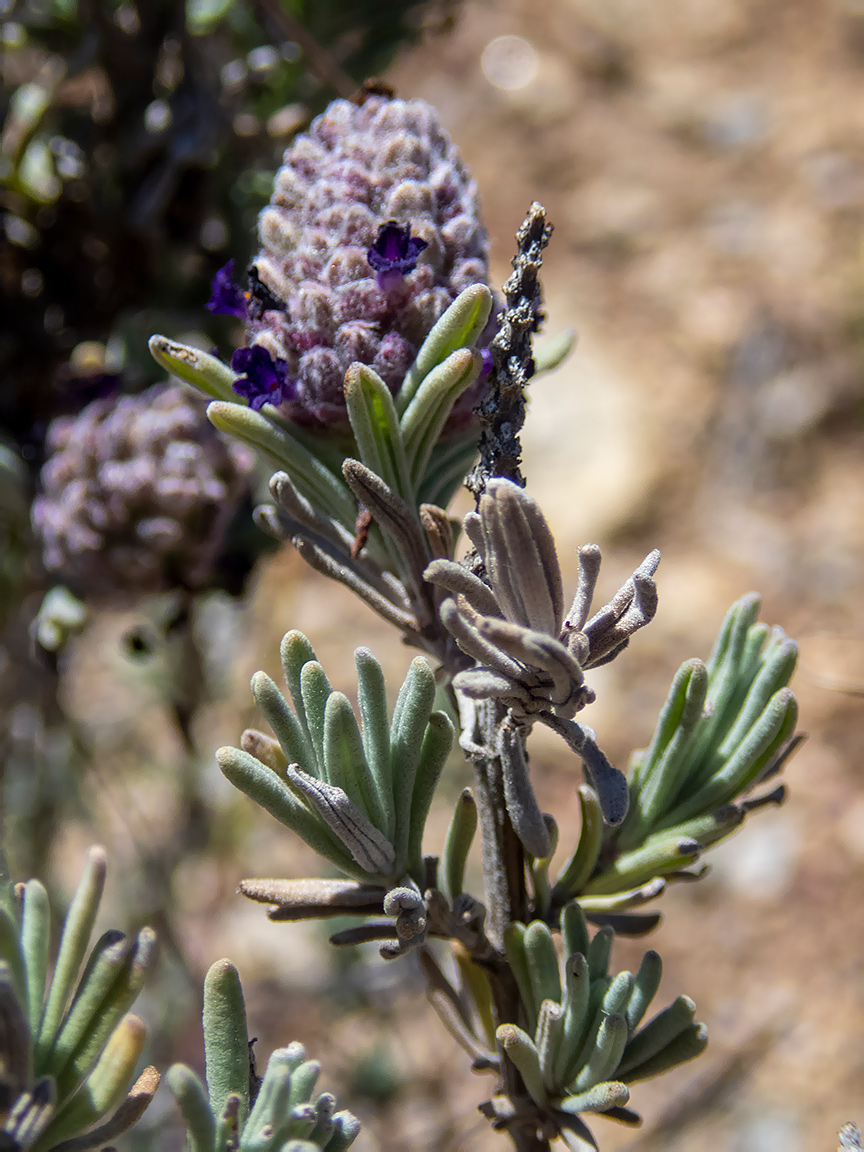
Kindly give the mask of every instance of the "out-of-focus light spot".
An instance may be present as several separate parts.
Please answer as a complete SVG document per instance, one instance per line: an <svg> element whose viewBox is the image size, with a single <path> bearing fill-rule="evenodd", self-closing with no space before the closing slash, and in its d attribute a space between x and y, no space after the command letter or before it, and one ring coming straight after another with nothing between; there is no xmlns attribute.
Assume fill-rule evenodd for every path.
<svg viewBox="0 0 864 1152"><path fill-rule="evenodd" d="M165 131L170 125L172 120L172 112L167 102L163 100L155 100L148 105L145 111L144 119L147 132L153 134L158 134Z"/></svg>
<svg viewBox="0 0 864 1152"><path fill-rule="evenodd" d="M246 59L249 69L254 72L263 73L271 71L278 66L280 59L280 53L273 47L268 45L255 48L248 53Z"/></svg>
<svg viewBox="0 0 864 1152"><path fill-rule="evenodd" d="M39 270L34 268L29 268L22 273L21 280L21 287L23 294L31 298L34 298L41 294L44 286L43 276Z"/></svg>
<svg viewBox="0 0 864 1152"><path fill-rule="evenodd" d="M481 57L481 66L485 77L493 85L504 90L514 90L527 86L535 79L539 66L538 55L533 45L522 37L508 35L494 38L485 48Z"/></svg>
<svg viewBox="0 0 864 1152"><path fill-rule="evenodd" d="M202 223L200 238L202 246L209 251L217 251L225 247L228 241L228 229L223 219L217 216L210 216Z"/></svg>
<svg viewBox="0 0 864 1152"><path fill-rule="evenodd" d="M240 113L234 117L233 124L234 133L242 137L250 137L256 135L261 129L261 122L258 117L250 113Z"/></svg>
<svg viewBox="0 0 864 1152"><path fill-rule="evenodd" d="M240 59L234 59L222 67L220 75L222 85L230 91L235 91L242 87L246 79L248 72L246 62Z"/></svg>

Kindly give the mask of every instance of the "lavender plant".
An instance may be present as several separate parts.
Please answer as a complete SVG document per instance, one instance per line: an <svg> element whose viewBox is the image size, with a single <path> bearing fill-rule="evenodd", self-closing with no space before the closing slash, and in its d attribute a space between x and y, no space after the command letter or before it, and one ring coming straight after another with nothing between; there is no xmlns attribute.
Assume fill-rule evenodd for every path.
<svg viewBox="0 0 864 1152"><path fill-rule="evenodd" d="M602 556L594 544L580 549L578 582L569 611L552 531L519 470L526 384L542 367L531 342L543 319L539 272L551 232L543 207L533 204L518 235L513 271L498 302L487 283L486 244L473 183L429 105L366 92L354 102L336 101L287 151L259 225L261 247L242 289L228 265L214 281L211 308L245 319L247 343L230 362L155 335L150 348L160 365L212 396L208 418L278 468L269 484L274 503L257 509L258 524L295 547L312 568L348 586L419 651L390 711L383 672L366 648L356 652L360 723L345 696L333 690L306 637L293 631L282 640L282 661L292 704L263 672L252 678L253 694L274 735L252 729L216 755L227 778L315 849L343 877L243 881L240 889L278 921L347 915L362 921L330 937L335 946L377 940L387 960L417 950L432 1004L477 1071L492 1074L495 1085L480 1111L523 1152L538 1152L559 1136L573 1149L597 1146L582 1116L595 1113L633 1124L629 1086L699 1055L708 1036L684 995L643 1023L661 978L661 957L649 950L637 973L609 974L615 934L644 934L660 915L639 910L675 879L697 877L700 854L736 829L750 811L783 798L783 787L750 799L751 791L776 774L797 743L795 698L788 687L797 654L795 642L757 622L758 598L746 597L732 607L708 662L689 660L675 677L649 749L633 755L627 774L610 764L592 730L576 717L594 701L590 671L617 658L656 613L659 551L652 551L603 608L591 609ZM536 723L555 731L583 768L581 834L555 873L559 831L535 792L526 748ZM428 849L423 829L455 728L474 780L458 800L445 844ZM465 892L465 865L479 828L484 878L483 894ZM447 508L468 470L477 509L455 523ZM448 976L432 939L450 943L456 977Z"/></svg>
<svg viewBox="0 0 864 1152"><path fill-rule="evenodd" d="M51 918L46 890L35 878L17 887L11 883L4 858L0 857L0 1114L7 1147L40 1152L80 1152L104 1146L135 1123L147 1108L159 1083L159 1073L151 1066L134 1078L147 1033L141 1019L129 1013L153 964L155 935L146 927L133 938L113 929L105 933L87 954L104 887L107 863L104 849L91 847L83 875L64 922L58 950L50 975Z"/></svg>
<svg viewBox="0 0 864 1152"><path fill-rule="evenodd" d="M349 1111L335 1111L335 1097L324 1092L313 1101L312 1096L320 1071L320 1063L307 1060L304 1045L294 1042L270 1055L263 1077L258 1076L252 1059L242 989L236 968L226 959L213 964L205 979L203 1017L207 1085L186 1064L174 1064L165 1076L181 1110L187 1127L189 1152L217 1152L230 1148L245 1152L342 1152L350 1146L359 1131L359 1123Z"/></svg>

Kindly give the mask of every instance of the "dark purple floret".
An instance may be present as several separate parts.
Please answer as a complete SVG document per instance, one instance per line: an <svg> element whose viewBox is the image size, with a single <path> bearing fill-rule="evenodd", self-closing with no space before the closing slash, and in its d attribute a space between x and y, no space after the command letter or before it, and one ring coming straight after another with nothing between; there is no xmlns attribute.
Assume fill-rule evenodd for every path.
<svg viewBox="0 0 864 1152"><path fill-rule="evenodd" d="M490 374L494 366L494 362L492 353L490 347L479 349L482 361L480 374L480 378L485 378Z"/></svg>
<svg viewBox="0 0 864 1152"><path fill-rule="evenodd" d="M419 255L429 244L418 237L411 237L410 225L400 225L394 221L390 221L380 226L373 246L367 250L367 261L375 272L378 285L382 291L389 291L400 284L404 276L415 269Z"/></svg>
<svg viewBox="0 0 864 1152"><path fill-rule="evenodd" d="M206 307L211 313L232 315L245 320L248 315L247 300L246 295L239 285L233 281L233 271L234 263L233 258L215 274L211 282L211 297Z"/></svg>
<svg viewBox="0 0 864 1152"><path fill-rule="evenodd" d="M266 402L276 406L289 399L293 382L287 379L287 362L280 357L274 361L269 351L260 345L236 349L232 357L232 369L243 374L232 385L233 391L249 401L249 405L255 411L259 411Z"/></svg>

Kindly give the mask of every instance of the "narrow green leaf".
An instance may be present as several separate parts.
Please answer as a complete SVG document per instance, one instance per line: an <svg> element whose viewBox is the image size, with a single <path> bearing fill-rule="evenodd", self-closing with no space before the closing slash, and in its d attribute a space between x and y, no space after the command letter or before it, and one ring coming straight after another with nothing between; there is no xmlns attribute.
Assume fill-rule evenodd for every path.
<svg viewBox="0 0 864 1152"><path fill-rule="evenodd" d="M263 672L256 672L252 679L251 687L256 702L273 730L289 763L295 763L308 772L316 774L316 757L299 722L274 681Z"/></svg>
<svg viewBox="0 0 864 1152"><path fill-rule="evenodd" d="M658 757L654 753L653 743L640 774L639 813L632 826L643 834L674 802L682 786L691 739L703 713L709 685L707 669L700 660L691 660L684 665L676 680L677 687L675 712L677 721L672 736ZM634 843L633 836L622 835L621 842L623 848Z"/></svg>
<svg viewBox="0 0 864 1152"><path fill-rule="evenodd" d="M579 953L587 957L589 945L589 938L587 925L584 914L578 902L573 901L567 904L561 911L560 922L565 958L574 954Z"/></svg>
<svg viewBox="0 0 864 1152"><path fill-rule="evenodd" d="M541 921L533 921L525 928L524 945L532 985L534 1002L538 1005L548 999L560 1004L562 997L561 981L557 954L551 932L546 924Z"/></svg>
<svg viewBox="0 0 864 1152"><path fill-rule="evenodd" d="M66 915L53 975L35 1049L34 1068L38 1076L53 1044L85 955L103 892L107 868L107 858L104 848L96 846L89 849L84 873Z"/></svg>
<svg viewBox="0 0 864 1152"><path fill-rule="evenodd" d="M531 1097L538 1106L543 1106L548 1098L540 1065L539 1055L533 1041L523 1030L512 1024L504 1024L497 1029L496 1038L507 1056L517 1068Z"/></svg>
<svg viewBox="0 0 864 1152"><path fill-rule="evenodd" d="M534 989L531 978L529 962L525 947L525 925L517 921L513 921L504 930L504 946L509 966L516 980L523 1006L532 1032L536 1027L539 1011L539 1002L535 1001Z"/></svg>
<svg viewBox="0 0 864 1152"><path fill-rule="evenodd" d="M311 748L311 736L302 700L301 681L302 668L306 663L316 661L317 657L310 643L301 631L291 630L283 636L280 647L280 657L296 714Z"/></svg>
<svg viewBox="0 0 864 1152"><path fill-rule="evenodd" d="M614 940L614 932L612 928L605 926L599 928L590 943L586 955L591 975L592 981L608 975L612 947Z"/></svg>
<svg viewBox="0 0 864 1152"><path fill-rule="evenodd" d="M222 1114L229 1094L236 1094L240 1099L238 1119L241 1131L249 1110L249 1052L245 1004L239 976L236 968L226 958L211 965L204 982L203 1024L207 1089L211 1106L216 1117Z"/></svg>
<svg viewBox="0 0 864 1152"><path fill-rule="evenodd" d="M373 369L355 362L347 371L344 390L349 419L353 430L361 462L378 475L391 489L408 502L413 504L414 497L398 415L389 389Z"/></svg>
<svg viewBox="0 0 864 1152"><path fill-rule="evenodd" d="M465 788L457 801L453 816L449 828L443 856L443 873L445 890L451 901L455 900L464 890L464 874L468 856L478 823L477 807L470 789Z"/></svg>
<svg viewBox="0 0 864 1152"><path fill-rule="evenodd" d="M352 495L343 481L284 429L278 426L263 415L239 404L214 401L208 406L207 415L211 423L219 430L233 435L254 447L263 451L288 473L299 491L317 507L348 528L352 528L356 520L356 505Z"/></svg>
<svg viewBox="0 0 864 1152"><path fill-rule="evenodd" d="M416 772L411 804L408 844L408 868L410 873L419 884L423 884L423 866L422 843L424 831L432 801L442 772L453 745L454 727L449 718L442 712L433 712L429 719L424 736Z"/></svg>
<svg viewBox="0 0 864 1152"><path fill-rule="evenodd" d="M52 1047L42 1063L40 1072L57 1078L98 1021L113 991L130 965L134 943L122 932L110 929L94 946L70 1007Z"/></svg>
<svg viewBox="0 0 864 1152"><path fill-rule="evenodd" d="M406 865L411 823L411 810L415 778L423 746L424 737L434 702L436 688L434 675L427 661L420 656L413 660L397 698L391 728L391 776L393 783L395 822L395 846L397 866Z"/></svg>
<svg viewBox="0 0 864 1152"><path fill-rule="evenodd" d="M620 1062L617 1075L623 1079L627 1073L641 1065L661 1051L676 1037L693 1023L695 1015L695 1003L687 996L678 996L676 1000L658 1013L630 1039Z"/></svg>
<svg viewBox="0 0 864 1152"><path fill-rule="evenodd" d="M479 354L463 349L454 353L425 379L402 417L401 428L410 470L411 483L416 492L426 474L433 449L440 439L443 429L456 401L475 381L480 371L481 361Z"/></svg>
<svg viewBox="0 0 864 1152"><path fill-rule="evenodd" d="M584 889L585 896L602 895L626 892L653 879L684 868L695 862L701 851L701 845L694 841L671 835L662 835L657 833L642 848L621 855L603 872L597 875Z"/></svg>
<svg viewBox="0 0 864 1152"><path fill-rule="evenodd" d="M20 944L26 971L28 1017L32 1036L37 1036L42 1015L50 954L50 907L46 890L38 880L32 879L25 884L24 891Z"/></svg>
<svg viewBox="0 0 864 1152"><path fill-rule="evenodd" d="M476 432L470 435L441 441L433 448L425 473L418 486L417 504L427 503L446 509L464 482L467 475L479 455Z"/></svg>
<svg viewBox="0 0 864 1152"><path fill-rule="evenodd" d="M393 804L393 785L391 771L390 729L385 680L382 669L370 651L365 648L358 648L355 652L355 662L358 680L358 702L362 724L362 741L366 761L374 778L382 815L380 828L391 842L395 834L395 818Z"/></svg>
<svg viewBox="0 0 864 1152"><path fill-rule="evenodd" d="M386 835L384 810L376 782L366 762L361 735L350 702L342 692L332 692L326 700L324 720L324 759L326 767L326 778L328 782L342 788L354 804L367 815L373 825Z"/></svg>
<svg viewBox="0 0 864 1152"><path fill-rule="evenodd" d="M188 1152L214 1152L216 1124L204 1085L200 1079L190 1068L183 1064L173 1064L166 1074L166 1081L181 1110L187 1131Z"/></svg>
<svg viewBox="0 0 864 1152"><path fill-rule="evenodd" d="M621 1014L606 1015L601 1022L594 1048L577 1076L574 1086L577 1092L585 1091L599 1083L607 1080L615 1073L628 1038L626 1021Z"/></svg>
<svg viewBox="0 0 864 1152"><path fill-rule="evenodd" d="M701 1023L693 1023L682 1031L659 1052L639 1065L620 1075L622 1080L631 1083L659 1075L700 1055L708 1044L708 1034L706 1026Z"/></svg>
<svg viewBox="0 0 864 1152"><path fill-rule="evenodd" d="M563 1011L560 1004L546 999L541 1005L535 1037L535 1041L545 1086L551 1093L555 1093L565 1087L556 1080L556 1063L563 1037Z"/></svg>
<svg viewBox="0 0 864 1152"><path fill-rule="evenodd" d="M119 978L111 986L82 1041L72 1054L57 1078L58 1099L64 1099L71 1095L93 1070L110 1038L140 993L155 958L156 937L152 929L146 928L139 932L131 959L121 970Z"/></svg>
<svg viewBox="0 0 864 1152"><path fill-rule="evenodd" d="M579 1066L578 1060L586 1028L589 1005L591 980L587 961L580 951L567 956L564 967L565 981L562 1026L562 1036L555 1065L555 1081L562 1086L569 1086L575 1076Z"/></svg>
<svg viewBox="0 0 864 1152"><path fill-rule="evenodd" d="M574 896L578 896L594 871L603 843L605 828L600 802L594 789L587 785L581 785L578 789L581 817L581 825L578 843L572 856L565 863L555 883L554 895L567 900Z"/></svg>
<svg viewBox="0 0 864 1152"><path fill-rule="evenodd" d="M272 1148L279 1148L287 1137L291 1121L291 1079L295 1066L285 1049L278 1049L271 1054L251 1112L243 1132L242 1145L243 1152L266 1152Z"/></svg>
<svg viewBox="0 0 864 1152"><path fill-rule="evenodd" d="M783 688L773 696L762 714L741 742L736 752L702 788L670 813L660 825L674 826L718 806L729 802L749 786L757 776L766 754L770 755L790 738L797 722L797 702L791 689Z"/></svg>
<svg viewBox="0 0 864 1152"><path fill-rule="evenodd" d="M293 1108L310 1100L320 1074L320 1064L316 1061L307 1061L298 1067L292 1076L290 1101Z"/></svg>
<svg viewBox="0 0 864 1152"><path fill-rule="evenodd" d="M615 1081L603 1081L585 1092L565 1098L558 1106L562 1111L574 1114L587 1112L602 1113L613 1107L623 1107L629 1102L630 1096L629 1089L623 1083Z"/></svg>
<svg viewBox="0 0 864 1152"><path fill-rule="evenodd" d="M318 776L328 782L327 773L327 763L324 752L324 720L327 700L332 690L328 679L320 663L313 661L304 665L301 672L300 687L304 710L319 769Z"/></svg>
<svg viewBox="0 0 864 1152"><path fill-rule="evenodd" d="M158 334L151 337L148 343L150 352L156 362L168 372L201 390L215 400L241 404L240 398L231 385L240 377L229 366L211 354L181 343L172 341Z"/></svg>
<svg viewBox="0 0 864 1152"><path fill-rule="evenodd" d="M121 1103L133 1081L135 1070L146 1040L146 1029L141 1020L128 1014L120 1023L110 1038L95 1066L78 1092L56 1114L40 1139L40 1145L53 1149L62 1142L87 1131Z"/></svg>
<svg viewBox="0 0 864 1152"><path fill-rule="evenodd" d="M217 750L216 758L223 775L235 786L296 834L315 851L349 875L362 880L369 879L363 871L356 866L347 851L316 814L310 811L274 773L242 750L227 746Z"/></svg>
<svg viewBox="0 0 864 1152"><path fill-rule="evenodd" d="M491 313L493 298L488 288L480 284L469 286L459 295L433 327L420 349L414 363L406 375L396 399L396 408L401 416L405 413L418 390L431 372L456 350L472 346L484 329Z"/></svg>
<svg viewBox="0 0 864 1152"><path fill-rule="evenodd" d="M634 979L632 988L625 1011L625 1016L631 1036L641 1022L648 1007L658 991L662 975L662 959L656 951L650 950L644 954L638 971Z"/></svg>

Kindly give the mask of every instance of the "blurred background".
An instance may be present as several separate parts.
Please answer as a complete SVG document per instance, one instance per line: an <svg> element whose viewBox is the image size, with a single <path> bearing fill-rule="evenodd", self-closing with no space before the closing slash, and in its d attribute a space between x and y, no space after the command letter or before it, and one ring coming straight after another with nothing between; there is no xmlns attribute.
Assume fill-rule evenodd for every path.
<svg viewBox="0 0 864 1152"><path fill-rule="evenodd" d="M28 516L50 422L117 390L134 394L161 378L145 351L152 330L231 350L232 322L204 313L210 276L231 256L241 268L253 249L255 219L285 144L330 99L371 75L435 104L481 189L497 285L508 275L514 233L533 198L545 204L556 229L543 266L549 334L575 326L580 343L567 364L532 388L523 468L555 531L566 576L574 580L576 547L594 541L605 551L600 593L613 591L652 547L662 548L659 615L621 660L591 676L599 699L586 716L614 764L646 744L675 668L688 656L706 656L728 604L751 589L763 593L763 617L802 642L797 686L808 743L785 771L792 794L783 808L761 812L711 858L711 875L663 896L664 922L649 940L616 944L615 963L632 968L649 945L667 965L661 996L692 995L712 1040L701 1060L633 1092L646 1124L637 1134L599 1118L593 1126L601 1147L786 1152L834 1148L841 1123L864 1118L864 793L858 748L864 715L864 263L864 8L858 0L603 0L249 3L0 3L3 73L0 389L4 630L0 652L4 836L14 876L41 875L61 905L75 883L88 842L105 842L111 857L112 922L152 921L163 935L162 971L139 1009L152 1026L149 1060L200 1062L199 982L210 962L226 954L240 967L259 1053L296 1038L324 1062L329 1086L367 1122L357 1148L462 1150L502 1147L475 1111L486 1092L427 1006L411 962L382 963L374 951L328 949L326 925L278 925L234 894L240 877L316 875L312 855L220 779L211 752L258 722L247 684L256 668L277 676L279 638L291 626L307 633L336 688L353 692L352 648L368 643L397 684L411 657L372 613L249 529L250 490L205 588L170 586L80 613L66 602L31 628L51 582L29 537ZM552 736L536 733L532 761L542 806L557 815L563 853L576 835L578 767ZM162 1094L129 1142L171 1148L183 1138ZM452 801L469 778L458 758L450 764L429 838L443 837Z"/></svg>

